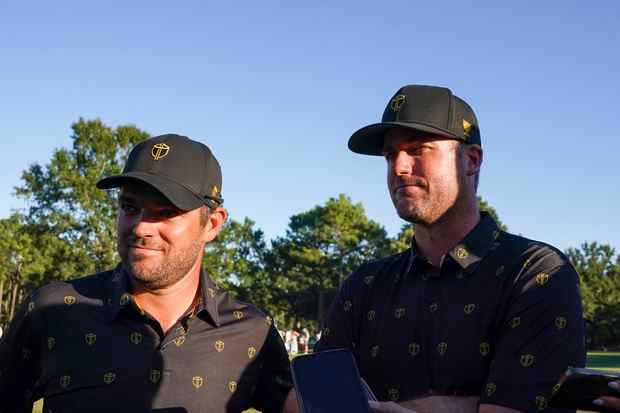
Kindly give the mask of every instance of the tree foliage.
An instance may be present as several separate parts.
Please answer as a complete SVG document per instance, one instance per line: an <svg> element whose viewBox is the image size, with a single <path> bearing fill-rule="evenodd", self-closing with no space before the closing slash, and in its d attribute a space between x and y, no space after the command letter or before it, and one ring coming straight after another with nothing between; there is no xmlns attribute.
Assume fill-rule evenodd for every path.
<svg viewBox="0 0 620 413"><path fill-rule="evenodd" d="M282 310L288 309L287 313L299 319L312 320L320 320L330 297L339 286L343 279L365 261L384 255L389 252L389 240L383 227L368 218L361 204L353 204L347 196L342 194L335 198L331 198L323 205L318 205L307 211L292 216L285 236L274 240L266 262L266 270L276 278L279 289L279 300Z"/></svg>
<svg viewBox="0 0 620 413"><path fill-rule="evenodd" d="M608 245L595 242L589 243L585 242L579 249L570 248L566 251L567 255L580 276L580 284L588 344L588 348L620 348L620 256L616 255L614 248Z"/></svg>

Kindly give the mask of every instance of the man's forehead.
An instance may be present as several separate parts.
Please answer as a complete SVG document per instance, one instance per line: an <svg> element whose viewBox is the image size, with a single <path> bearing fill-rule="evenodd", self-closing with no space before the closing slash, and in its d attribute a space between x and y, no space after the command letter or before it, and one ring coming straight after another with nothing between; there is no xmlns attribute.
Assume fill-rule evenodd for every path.
<svg viewBox="0 0 620 413"><path fill-rule="evenodd" d="M136 201L140 201L163 206L172 206L173 204L160 192L150 185L143 183L137 183L129 182L122 185L120 188L119 199L130 199Z"/></svg>
<svg viewBox="0 0 620 413"><path fill-rule="evenodd" d="M449 141L457 142L456 140L432 133L413 130L402 128L394 128L385 133L383 144L383 149L389 149L400 146L416 146L425 143L431 143Z"/></svg>

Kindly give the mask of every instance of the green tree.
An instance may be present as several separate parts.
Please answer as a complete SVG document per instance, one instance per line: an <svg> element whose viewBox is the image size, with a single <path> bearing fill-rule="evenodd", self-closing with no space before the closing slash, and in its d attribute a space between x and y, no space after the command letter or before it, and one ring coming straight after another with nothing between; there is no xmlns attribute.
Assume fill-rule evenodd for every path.
<svg viewBox="0 0 620 413"><path fill-rule="evenodd" d="M255 222L246 217L242 223L232 220L226 223L217 238L206 246L202 264L208 271L213 280L220 286L232 293L239 299L253 304L271 313L277 312L277 308L273 306L274 296L275 278L270 276L265 270L265 256L267 249L262 230L255 228Z"/></svg>
<svg viewBox="0 0 620 413"><path fill-rule="evenodd" d="M105 125L99 120L80 120L72 125L72 149L61 148L54 151L48 165L32 164L22 175L23 184L16 188L16 195L26 200L29 207L25 214L24 225L33 241L33 249L44 258L38 269L38 275L32 274L32 280L65 279L110 268L116 263L115 233L116 199L114 193L95 189L95 183L103 176L120 173L129 151L136 143L147 138L148 134L132 126L120 126L114 129Z"/></svg>
<svg viewBox="0 0 620 413"><path fill-rule="evenodd" d="M615 249L608 245L595 242L589 243L585 242L579 249L570 248L565 252L580 276L580 285L586 325L586 335L589 349L620 348L620 256L616 255Z"/></svg>
<svg viewBox="0 0 620 413"><path fill-rule="evenodd" d="M361 204L353 204L349 198L342 194L335 198L331 198L323 205L316 206L310 210L292 216L285 237L278 238L272 242L272 247L266 259L266 272L276 279L277 293L275 299L281 313L289 313L288 324L294 322L293 318L303 319L307 323L316 320L321 320L329 300L344 278L365 261L384 255L389 252L389 242L385 230L377 223L367 218Z"/></svg>

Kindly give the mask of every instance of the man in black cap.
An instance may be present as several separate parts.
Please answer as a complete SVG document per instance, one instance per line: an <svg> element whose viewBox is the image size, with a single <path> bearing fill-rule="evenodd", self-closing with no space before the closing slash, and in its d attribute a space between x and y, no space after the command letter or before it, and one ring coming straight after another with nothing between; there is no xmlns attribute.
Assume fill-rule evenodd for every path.
<svg viewBox="0 0 620 413"><path fill-rule="evenodd" d="M133 148L122 174L101 179L96 186L101 189L120 188L118 220L118 251L122 261L116 269L67 282L57 282L39 289L25 303L0 344L0 413L31 412L33 400L44 398L44 412L87 411L126 412L160 411L165 412L240 412L251 407L267 412L295 411L288 357L279 335L270 318L254 307L237 301L216 286L201 265L205 245L216 237L227 217L221 194L222 181L219 163L206 145L178 135L164 135L143 141Z"/></svg>
<svg viewBox="0 0 620 413"><path fill-rule="evenodd" d="M360 129L349 139L349 148L356 153L384 156L386 160L388 189L398 215L413 225L414 235L410 249L390 257L363 265L344 282L328 316L318 350L347 347L354 353L361 373L379 399L388 402L372 404L376 412L404 411L403 406L422 411L539 411L547 408L549 397L555 384L568 365L583 366L585 359L583 320L576 272L562 253L551 246L502 231L491 217L478 209L476 193L483 155L477 118L469 105L443 87L411 85L400 88L388 103L381 122Z"/></svg>

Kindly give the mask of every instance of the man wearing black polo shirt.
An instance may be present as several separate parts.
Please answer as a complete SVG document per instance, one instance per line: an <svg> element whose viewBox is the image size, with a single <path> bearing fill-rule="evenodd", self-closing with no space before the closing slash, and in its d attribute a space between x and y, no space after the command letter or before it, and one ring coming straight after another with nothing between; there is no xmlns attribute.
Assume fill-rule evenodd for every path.
<svg viewBox="0 0 620 413"><path fill-rule="evenodd" d="M554 385L568 365L583 366L585 359L583 322L577 275L564 254L551 246L502 231L488 214L478 210L476 193L483 156L477 119L469 105L445 88L431 86L411 85L400 88L388 103L381 122L360 129L349 139L349 148L356 153L384 156L386 160L388 188L398 215L413 225L415 236L410 249L399 254L365 264L345 280L329 313L318 350L347 346L353 351L362 376L383 403L372 404L376 412L403 411L403 406L419 411L508 412L545 410Z"/></svg>
<svg viewBox="0 0 620 413"><path fill-rule="evenodd" d="M97 185L100 189L120 188L118 220L118 250L122 263L115 269L67 282L57 282L39 289L27 300L0 343L0 413L31 413L34 400L44 398L44 412L236 412L254 407L264 412L296 411L287 353L271 319L256 308L235 300L215 285L201 265L205 245L216 237L227 217L221 196L221 170L218 162L206 145L178 135L164 135L141 142L133 148L122 174L101 179Z"/></svg>

